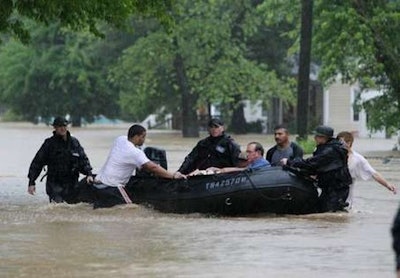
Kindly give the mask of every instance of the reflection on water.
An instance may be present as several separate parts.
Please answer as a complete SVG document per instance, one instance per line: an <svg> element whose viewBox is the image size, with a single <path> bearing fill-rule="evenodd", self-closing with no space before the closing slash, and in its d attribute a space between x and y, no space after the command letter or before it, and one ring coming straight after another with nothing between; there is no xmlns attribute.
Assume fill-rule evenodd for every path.
<svg viewBox="0 0 400 278"><path fill-rule="evenodd" d="M290 216L263 215L236 218L222 217L208 217L197 214L188 215L164 214L136 205L94 210L89 205L48 204L43 183L38 183L36 197L26 194L27 184L26 174L31 158L50 130L40 128L29 131L31 141L25 142L26 129L0 129L1 151L9 154L10 160L1 162L0 187L0 277L7 277L310 277L393 277L394 262L389 231L392 219L397 208L397 197L392 196L371 182L358 183L355 209L349 213ZM77 135L95 166L99 168L108 151L108 144L98 136L98 131L84 130ZM175 170L186 151L149 134L150 141L166 146L171 167ZM385 171L385 176L398 184L400 175L388 165L383 168L377 163L378 170ZM125 129L105 131L105 137L111 140L114 136L125 133ZM189 150L193 141L184 142ZM16 140L4 140L6 134ZM246 142L250 138L241 138Z"/></svg>

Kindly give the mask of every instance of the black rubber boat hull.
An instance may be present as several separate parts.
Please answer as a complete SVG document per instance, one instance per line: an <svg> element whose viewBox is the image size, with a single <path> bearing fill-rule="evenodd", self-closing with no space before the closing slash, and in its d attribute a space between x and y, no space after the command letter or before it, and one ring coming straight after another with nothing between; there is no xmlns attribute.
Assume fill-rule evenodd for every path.
<svg viewBox="0 0 400 278"><path fill-rule="evenodd" d="M173 213L200 213L218 215L244 215L264 213L285 214L305 214L317 212L318 191L313 183L279 167L272 167L263 170L238 172L234 173L197 176L191 177L186 180L169 180L148 176L132 177L126 187L127 191L132 198L133 202L146 205L162 212Z"/></svg>

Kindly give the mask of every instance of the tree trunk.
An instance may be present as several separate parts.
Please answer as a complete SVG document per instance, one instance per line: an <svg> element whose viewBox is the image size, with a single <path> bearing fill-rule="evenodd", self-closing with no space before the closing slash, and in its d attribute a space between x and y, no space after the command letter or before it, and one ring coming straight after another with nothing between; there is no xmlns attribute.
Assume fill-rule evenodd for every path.
<svg viewBox="0 0 400 278"><path fill-rule="evenodd" d="M300 46L299 69L298 76L297 99L297 129L298 135L300 139L307 139L308 129L308 117L309 111L308 112L309 85L310 65L311 57L312 22L313 10L313 0L302 0L301 30L300 39Z"/></svg>
<svg viewBox="0 0 400 278"><path fill-rule="evenodd" d="M197 95L191 92L189 86L185 70L182 56L178 53L177 53L174 60L174 66L177 76L177 82L181 92L182 122L182 133L183 137L199 137L199 129L196 110L197 99Z"/></svg>

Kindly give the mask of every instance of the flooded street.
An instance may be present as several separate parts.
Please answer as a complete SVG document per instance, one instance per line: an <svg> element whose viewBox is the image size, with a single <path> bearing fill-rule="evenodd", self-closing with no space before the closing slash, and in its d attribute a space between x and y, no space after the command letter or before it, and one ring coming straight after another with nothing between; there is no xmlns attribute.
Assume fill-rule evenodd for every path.
<svg viewBox="0 0 400 278"><path fill-rule="evenodd" d="M51 135L52 127L25 124L0 124L0 152L2 160L0 164L0 277L394 277L394 254L391 247L390 228L399 203L399 195L394 195L373 181L356 183L354 208L350 213L322 214L295 216L264 215L255 217L226 218L208 217L198 214L187 215L165 214L136 205L94 210L87 204L68 205L62 204L49 204L45 189L45 183L37 181L37 193L34 197L27 193L28 181L26 177L31 160L45 139ZM84 148L96 173L105 160L115 136L127 134L128 125L106 127L88 127L80 129L70 129L72 134L77 137ZM185 156L200 138L182 138L180 132L149 131L145 145L164 148L167 153L169 171L176 171ZM400 189L400 163L395 161L385 164L377 157L369 161L386 178ZM373 139L357 139L353 147L361 153L390 150L395 140ZM248 141L260 141L266 149L273 145L272 137L264 135L233 136L244 147Z"/></svg>

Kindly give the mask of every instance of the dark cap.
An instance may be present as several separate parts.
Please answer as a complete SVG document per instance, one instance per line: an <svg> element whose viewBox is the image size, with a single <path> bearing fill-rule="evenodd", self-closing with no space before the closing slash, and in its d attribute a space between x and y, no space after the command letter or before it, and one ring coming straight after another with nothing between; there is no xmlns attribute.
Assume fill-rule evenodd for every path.
<svg viewBox="0 0 400 278"><path fill-rule="evenodd" d="M330 138L333 137L334 132L333 128L329 127L330 126L326 126L320 125L322 126L318 126L313 132L314 135L317 136L322 136Z"/></svg>
<svg viewBox="0 0 400 278"><path fill-rule="evenodd" d="M54 120L52 125L55 127L63 126L67 126L69 123L65 118L61 117L56 117Z"/></svg>
<svg viewBox="0 0 400 278"><path fill-rule="evenodd" d="M208 125L208 127L216 127L223 126L224 124L222 120L217 118L211 118L213 119L209 120Z"/></svg>

